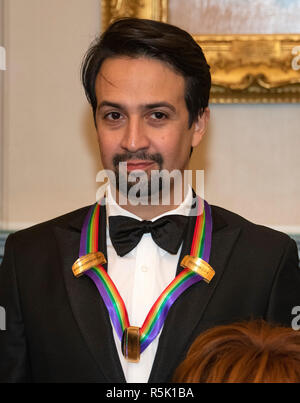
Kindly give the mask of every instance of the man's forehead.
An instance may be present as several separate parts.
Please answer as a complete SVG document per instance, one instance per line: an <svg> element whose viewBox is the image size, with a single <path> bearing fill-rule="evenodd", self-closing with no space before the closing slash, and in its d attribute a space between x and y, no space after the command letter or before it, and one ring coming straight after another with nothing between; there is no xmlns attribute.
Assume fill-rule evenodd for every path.
<svg viewBox="0 0 300 403"><path fill-rule="evenodd" d="M103 63L96 78L96 93L105 91L113 94L120 92L125 94L130 91L138 94L142 92L147 92L149 96L155 96L163 93L168 94L172 97L184 96L184 78L175 72L164 63L155 59L141 57L141 58L118 57L106 59Z"/></svg>
<svg viewBox="0 0 300 403"><path fill-rule="evenodd" d="M172 80L184 81L183 76L176 72L165 62L155 59L147 57L139 57L135 58L122 56L124 57L114 57L105 59L101 66L97 76L97 80L103 80L110 85L115 86L117 81L127 81L133 74L136 79L142 79L150 81L150 76L153 80L154 76L157 80L164 81L167 79Z"/></svg>

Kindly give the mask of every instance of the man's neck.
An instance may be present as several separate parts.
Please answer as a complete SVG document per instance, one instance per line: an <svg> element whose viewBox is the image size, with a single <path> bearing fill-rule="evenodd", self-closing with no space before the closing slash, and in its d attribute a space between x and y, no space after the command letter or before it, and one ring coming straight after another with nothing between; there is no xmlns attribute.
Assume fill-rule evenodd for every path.
<svg viewBox="0 0 300 403"><path fill-rule="evenodd" d="M128 203L127 205L123 205L122 207L126 210L134 214L144 220L150 220L153 218L165 213L178 207L178 205L159 205L155 206L147 205L137 205L135 206Z"/></svg>
<svg viewBox="0 0 300 403"><path fill-rule="evenodd" d="M163 203L161 198L157 204L152 204L150 199L145 205L141 203L136 205L132 204L126 197L126 203L124 203L124 199L125 199L124 195L120 195L117 189L115 192L116 198L115 196L116 201L121 207L129 212L134 214L144 220L150 220L169 211L177 208L183 201L186 195L187 190L181 192L182 197L176 197L176 202L174 199L174 192L171 192L169 199L171 201L168 203Z"/></svg>

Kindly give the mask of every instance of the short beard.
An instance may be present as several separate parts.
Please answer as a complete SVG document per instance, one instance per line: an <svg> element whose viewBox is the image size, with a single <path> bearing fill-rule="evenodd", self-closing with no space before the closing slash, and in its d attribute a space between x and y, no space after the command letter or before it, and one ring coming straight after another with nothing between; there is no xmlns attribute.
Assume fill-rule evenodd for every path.
<svg viewBox="0 0 300 403"><path fill-rule="evenodd" d="M163 159L162 155L158 153L154 154L149 154L143 151L140 151L136 153L127 152L123 154L116 154L113 159L113 163L116 182L116 187L118 191L128 198L129 192L138 182L141 189L141 191L138 191L136 195L138 197L149 199L153 194L161 193L162 189L162 181L160 177L157 182L155 179L155 172L157 176L162 169L163 165ZM139 170L134 171L130 173L131 180L129 182L129 175L127 171L126 172L119 169L119 164L123 162L127 162L133 159L151 161L155 162L158 166L158 170L152 172L150 178L145 172L143 176L143 171ZM153 187L153 183L157 185ZM154 179L154 181L151 181L151 178ZM135 175L137 177L134 179Z"/></svg>

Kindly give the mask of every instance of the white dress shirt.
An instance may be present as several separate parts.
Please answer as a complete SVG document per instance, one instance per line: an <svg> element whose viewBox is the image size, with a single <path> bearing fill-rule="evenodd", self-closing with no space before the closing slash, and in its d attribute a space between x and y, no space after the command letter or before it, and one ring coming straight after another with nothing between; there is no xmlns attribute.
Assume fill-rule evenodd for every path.
<svg viewBox="0 0 300 403"><path fill-rule="evenodd" d="M127 310L130 325L141 327L149 311L156 300L171 281L175 278L177 266L182 246L181 245L176 255L170 254L162 249L154 242L150 233L144 234L138 245L130 252L122 257L118 256L111 242L107 225L107 245L108 273L116 286L125 304ZM127 382L132 383L144 383L148 381L151 370L157 349L160 333L156 338L144 351L141 355L139 363L130 363L125 360L121 351L121 343L113 327L114 338L122 367ZM141 221L141 218L129 212L116 203L112 195L109 185L106 194L107 220L109 216L121 215L131 217ZM189 187L186 197L180 206L152 219L152 221L166 215L172 214L189 215L192 202L192 189Z"/></svg>

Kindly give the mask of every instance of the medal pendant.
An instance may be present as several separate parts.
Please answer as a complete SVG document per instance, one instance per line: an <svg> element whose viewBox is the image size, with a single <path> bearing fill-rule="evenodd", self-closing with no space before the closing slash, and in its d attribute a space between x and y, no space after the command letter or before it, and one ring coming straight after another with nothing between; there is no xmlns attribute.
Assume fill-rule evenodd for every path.
<svg viewBox="0 0 300 403"><path fill-rule="evenodd" d="M138 363L140 359L140 327L130 326L125 329L123 333L121 346L123 355L125 359L129 362Z"/></svg>

